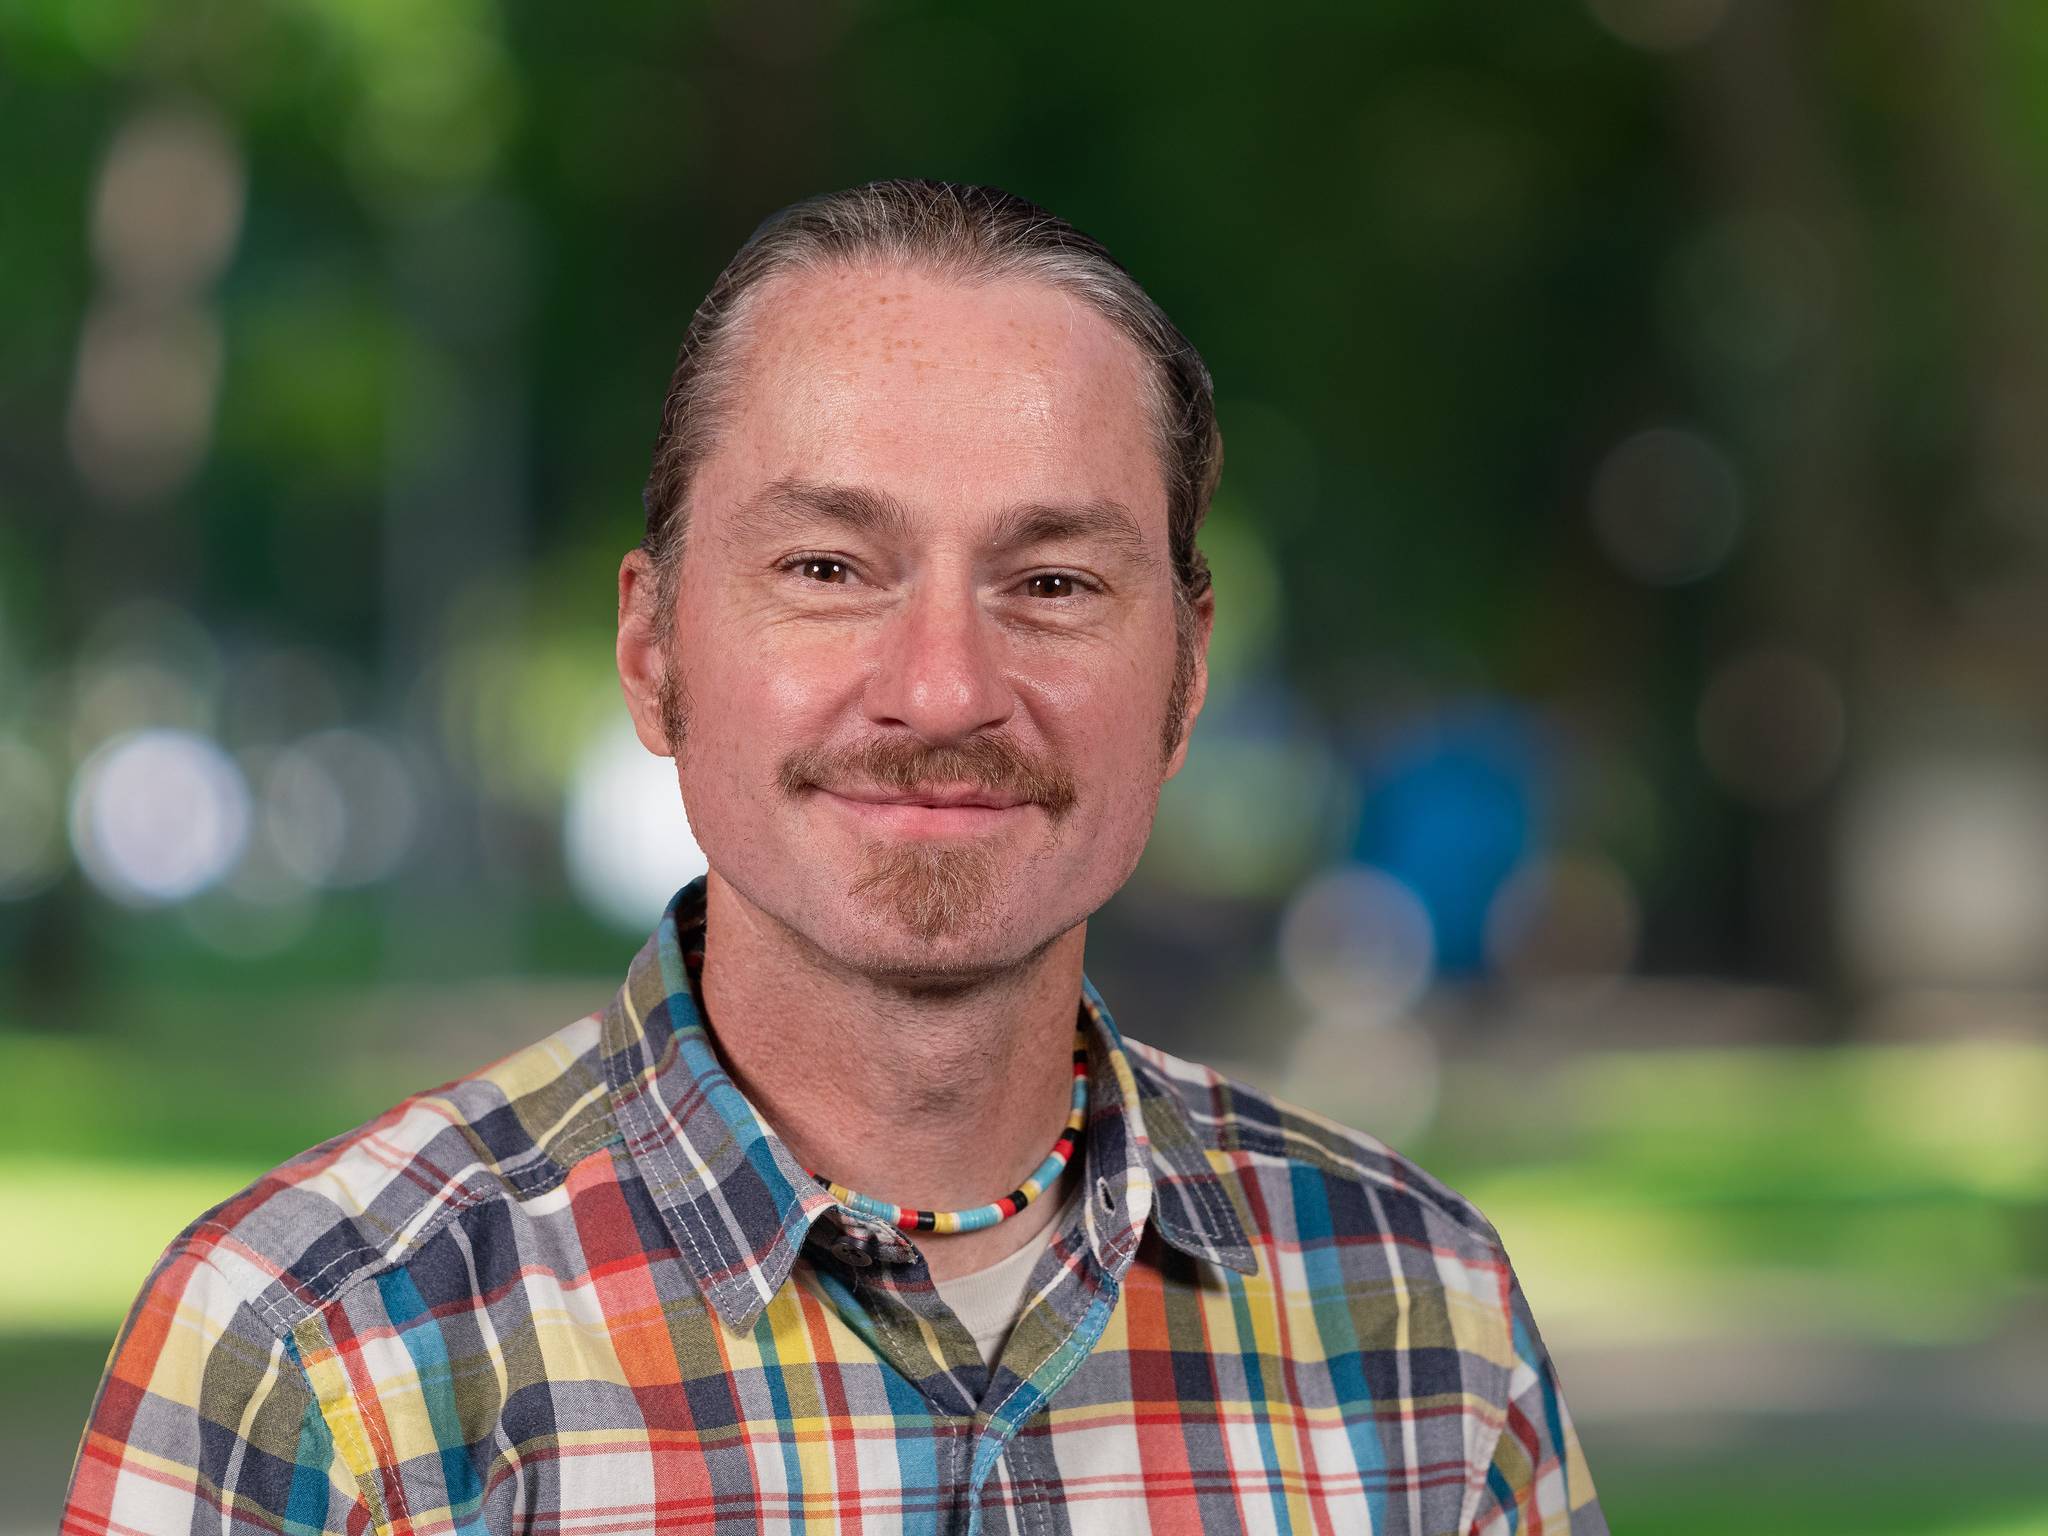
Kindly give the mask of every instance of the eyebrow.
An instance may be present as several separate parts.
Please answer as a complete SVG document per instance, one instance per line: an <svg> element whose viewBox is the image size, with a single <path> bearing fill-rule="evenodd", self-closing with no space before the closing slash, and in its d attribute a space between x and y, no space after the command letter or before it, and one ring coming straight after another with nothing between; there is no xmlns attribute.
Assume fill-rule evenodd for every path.
<svg viewBox="0 0 2048 1536"><path fill-rule="evenodd" d="M903 504L885 493L859 486L821 483L788 476L772 483L732 513L733 536L768 541L822 522L877 537L913 538L913 520ZM1137 565L1152 566L1158 560L1133 514L1119 502L1106 498L1073 503L1028 503L1005 509L996 517L987 537L988 548L1009 551L1067 539L1104 541Z"/></svg>
<svg viewBox="0 0 2048 1536"><path fill-rule="evenodd" d="M1100 499L1078 503L1028 504L1008 509L997 517L988 542L996 549L1007 550L1068 539L1104 541L1137 565L1148 566L1156 563L1156 557L1131 511L1115 500Z"/></svg>
<svg viewBox="0 0 2048 1536"><path fill-rule="evenodd" d="M767 539L821 522L838 525L851 531L881 536L906 536L912 521L903 505L888 495L861 487L818 483L791 477L775 481L732 513L732 531L736 536Z"/></svg>

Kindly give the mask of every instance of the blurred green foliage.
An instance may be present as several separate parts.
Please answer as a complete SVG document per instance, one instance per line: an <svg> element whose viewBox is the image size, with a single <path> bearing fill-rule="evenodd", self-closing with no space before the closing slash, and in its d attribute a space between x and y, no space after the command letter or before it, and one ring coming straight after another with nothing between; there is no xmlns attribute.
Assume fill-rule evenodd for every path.
<svg viewBox="0 0 2048 1536"><path fill-rule="evenodd" d="M1515 1253L1571 1383L1584 1365L1589 1453L1617 1530L2007 1536L2048 1531L2036 1474L2048 1407L2011 1370L2048 1336L2048 1061L2038 965L1983 977L1882 973L1842 899L1857 788L1919 750L2039 764L2048 633L2048 309L2048 11L2017 1L1594 0L1554 7L956 7L916 1L559 5L373 0L14 0L0 9L0 749L0 1226L52 1258L0 1278L0 1476L50 1508L120 1305L175 1227L272 1162L604 1002L614 976L632 946L576 897L560 839L564 796L616 706L609 657L614 562L639 535L638 491L674 346L710 278L762 215L803 195L884 174L1004 184L1105 238L1204 351L1216 375L1229 467L1205 543L1218 576L1217 693L1141 873L1090 951L1132 1033L1279 1071L1311 1020L1276 1005L1275 919L1290 887L1347 850L1369 763L1390 734L1471 700L1516 712L1542 750L1532 846L1596 868L1601 965L1692 978L1712 1023L1673 1046L1650 1015L1625 1039L1523 1012L1506 964L1473 1006L1500 1016L1445 1051L1438 1115L1416 1150L1488 1209ZM393 742L418 794L418 843L388 879L278 901L235 888L152 910L108 902L62 852L70 776L118 729L203 721L255 781L305 732L361 727ZM1656 484L1610 518L1617 449L1649 428L1675 432L1708 479ZM1876 1039L1896 988L1976 983L1941 1028ZM107 187L123 152L181 142L216 178ZM1715 694L1734 660L1793 654L1806 692ZM1717 1001L1766 980L1806 1000L1764 1039ZM2014 904L1965 880L1917 908L1986 925ZM234 199L218 258L179 247L208 188ZM1329 1082L1325 1108L1374 1127L1377 1108Z"/></svg>

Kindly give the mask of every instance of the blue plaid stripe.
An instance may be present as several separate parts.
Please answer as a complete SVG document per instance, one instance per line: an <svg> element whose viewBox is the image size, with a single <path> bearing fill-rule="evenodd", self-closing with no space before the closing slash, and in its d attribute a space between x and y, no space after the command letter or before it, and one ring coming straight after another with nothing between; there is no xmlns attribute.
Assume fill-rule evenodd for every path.
<svg viewBox="0 0 2048 1536"><path fill-rule="evenodd" d="M187 1229L151 1276L117 1346L82 1446L64 1529L79 1536L148 1531L788 1531L1089 1533L1315 1531L1595 1536L1606 1530L1554 1371L1495 1233L1467 1203L1377 1142L1123 1038L1091 985L1080 1000L1092 1065L1084 1173L1109 1196L1075 1201L1029 1281L1031 1299L993 1370L943 1302L904 1235L851 1213L811 1180L723 1070L693 991L702 935L702 886L681 892L607 1012L292 1161Z"/></svg>

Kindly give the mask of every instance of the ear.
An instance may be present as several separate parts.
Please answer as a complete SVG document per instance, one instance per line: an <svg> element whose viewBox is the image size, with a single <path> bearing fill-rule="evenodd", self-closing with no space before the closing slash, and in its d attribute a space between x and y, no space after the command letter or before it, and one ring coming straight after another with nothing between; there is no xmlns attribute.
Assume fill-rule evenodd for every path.
<svg viewBox="0 0 2048 1536"><path fill-rule="evenodd" d="M672 756L662 718L661 693L671 647L662 644L659 637L665 628L672 629L673 616L658 613L658 580L651 560L645 551L636 547L625 556L619 568L616 660L622 688L640 743L656 756Z"/></svg>
<svg viewBox="0 0 2048 1536"><path fill-rule="evenodd" d="M1205 701L1208 683L1207 654L1213 629L1214 611L1214 592L1212 587L1192 603L1190 618L1195 631L1191 641L1193 673L1187 696L1177 744L1167 763L1164 776L1168 780L1179 772L1185 760L1192 731Z"/></svg>

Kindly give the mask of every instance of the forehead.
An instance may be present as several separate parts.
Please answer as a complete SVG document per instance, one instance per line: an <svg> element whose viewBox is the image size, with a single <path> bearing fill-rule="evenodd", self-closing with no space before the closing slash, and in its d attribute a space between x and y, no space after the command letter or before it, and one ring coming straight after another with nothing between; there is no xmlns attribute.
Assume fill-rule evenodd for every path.
<svg viewBox="0 0 2048 1536"><path fill-rule="evenodd" d="M1165 493L1145 363L1132 341L1092 307L1045 283L1016 279L969 283L896 267L863 265L788 275L756 291L735 359L737 393L726 426L692 489L693 519L736 505L767 484L786 479L877 488L914 509L970 517L1028 501L1117 501L1137 515L1141 526L1165 539Z"/></svg>

